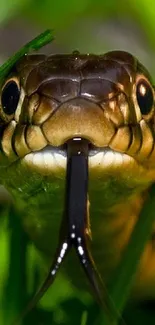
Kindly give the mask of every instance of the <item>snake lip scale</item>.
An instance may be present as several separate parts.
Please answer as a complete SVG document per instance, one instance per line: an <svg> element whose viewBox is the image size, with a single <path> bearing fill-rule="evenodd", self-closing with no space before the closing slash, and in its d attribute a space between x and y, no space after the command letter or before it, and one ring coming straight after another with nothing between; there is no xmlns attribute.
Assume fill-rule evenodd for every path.
<svg viewBox="0 0 155 325"><path fill-rule="evenodd" d="M33 152L36 153L53 153L57 153L65 157L67 157L67 143L63 144L65 145L55 147L57 146L48 145L44 148L40 150ZM91 157L97 155L97 154L102 152L103 153L113 152L118 153L123 155L123 153L118 152L112 149L107 146L103 147L99 147L95 146L90 143L88 149L88 156Z"/></svg>

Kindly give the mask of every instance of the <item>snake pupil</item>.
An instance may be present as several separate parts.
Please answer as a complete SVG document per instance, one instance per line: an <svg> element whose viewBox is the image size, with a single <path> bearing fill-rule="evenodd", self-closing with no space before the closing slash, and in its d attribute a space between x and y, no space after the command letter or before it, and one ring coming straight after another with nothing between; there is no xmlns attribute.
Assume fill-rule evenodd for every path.
<svg viewBox="0 0 155 325"><path fill-rule="evenodd" d="M137 85L136 93L137 99L138 104L141 111L142 115L147 115L151 110L153 106L154 99L153 97L153 93L151 88L149 84L144 80L140 80Z"/></svg>
<svg viewBox="0 0 155 325"><path fill-rule="evenodd" d="M9 81L5 86L3 89L1 98L1 102L3 109L4 113L8 115L14 114L15 111L17 107L20 95L20 90L16 82L14 81Z"/></svg>

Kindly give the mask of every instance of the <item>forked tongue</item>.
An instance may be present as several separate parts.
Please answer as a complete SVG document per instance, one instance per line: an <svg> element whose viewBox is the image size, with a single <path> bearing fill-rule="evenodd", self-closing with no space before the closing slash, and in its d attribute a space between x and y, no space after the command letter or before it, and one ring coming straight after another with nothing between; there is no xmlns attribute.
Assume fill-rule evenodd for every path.
<svg viewBox="0 0 155 325"><path fill-rule="evenodd" d="M18 325L23 318L38 302L43 295L52 284L61 265L64 259L71 248L74 247L83 268L87 276L98 301L104 309L109 319L110 319L114 311L111 314L111 303L108 297L107 289L101 279L96 267L89 247L90 231L88 197L88 157L89 145L87 141L80 138L76 138L67 142L67 162L66 185L66 189L65 208L60 231L59 242L57 250L49 272L44 282L39 290L21 315L19 320L14 324Z"/></svg>

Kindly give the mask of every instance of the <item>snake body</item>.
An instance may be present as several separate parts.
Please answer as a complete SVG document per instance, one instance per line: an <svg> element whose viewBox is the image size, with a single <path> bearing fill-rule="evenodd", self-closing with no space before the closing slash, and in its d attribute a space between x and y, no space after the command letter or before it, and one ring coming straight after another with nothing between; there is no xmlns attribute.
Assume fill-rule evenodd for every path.
<svg viewBox="0 0 155 325"><path fill-rule="evenodd" d="M25 228L36 245L42 252L51 258L55 251L63 208L65 186L66 156L66 142L70 139L81 137L88 140L90 144L89 151L89 194L90 220L93 240L91 244L94 258L104 281L108 282L119 262L127 244L144 202L147 198L148 189L155 180L155 95L152 81L148 72L136 58L127 52L119 51L114 51L101 55L83 55L76 52L69 55L27 55L17 63L2 84L0 90L0 134L1 138L0 165L0 176L1 182L13 196L15 205L20 214ZM155 262L154 229L152 229L152 237L147 244L141 260L132 294L137 299L155 298ZM67 273L73 277L73 272L66 266Z"/></svg>

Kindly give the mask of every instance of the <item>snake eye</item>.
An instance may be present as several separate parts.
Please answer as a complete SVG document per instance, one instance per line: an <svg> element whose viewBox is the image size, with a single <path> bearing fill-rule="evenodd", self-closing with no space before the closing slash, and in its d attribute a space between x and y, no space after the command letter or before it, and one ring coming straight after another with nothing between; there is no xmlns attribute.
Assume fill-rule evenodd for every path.
<svg viewBox="0 0 155 325"><path fill-rule="evenodd" d="M153 92L151 87L148 83L147 81L142 79L143 80L139 80L138 84L137 82L136 95L138 104L141 111L142 115L147 115L151 110L153 106L154 100Z"/></svg>
<svg viewBox="0 0 155 325"><path fill-rule="evenodd" d="M10 115L14 114L15 111L17 107L19 101L20 95L20 91L18 83L14 80L9 80L5 85L2 91L1 98L1 103L3 110L5 114Z"/></svg>

